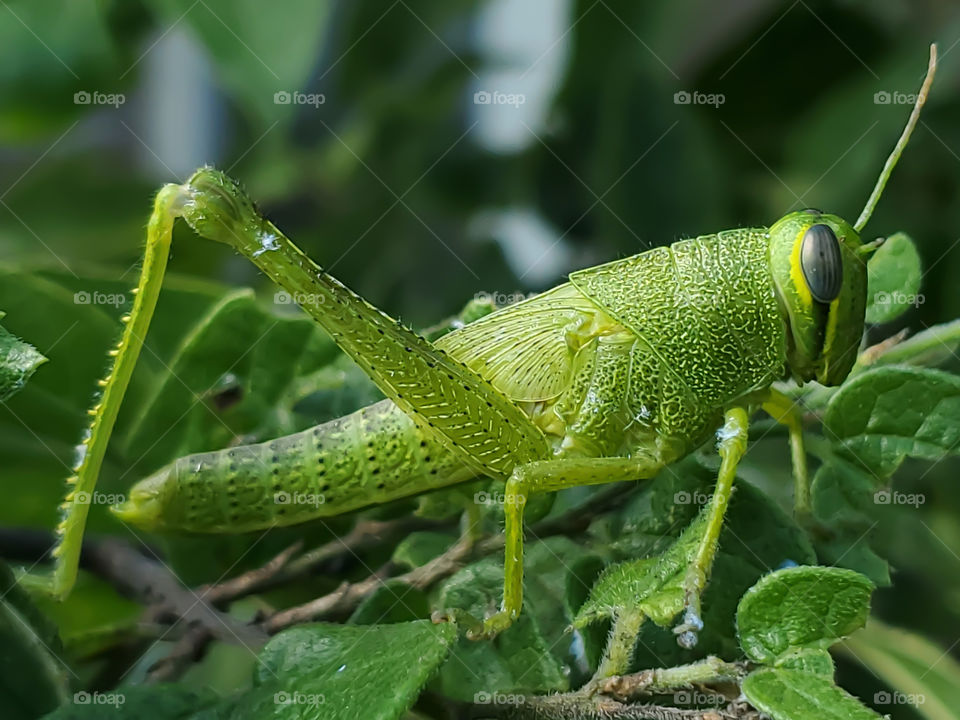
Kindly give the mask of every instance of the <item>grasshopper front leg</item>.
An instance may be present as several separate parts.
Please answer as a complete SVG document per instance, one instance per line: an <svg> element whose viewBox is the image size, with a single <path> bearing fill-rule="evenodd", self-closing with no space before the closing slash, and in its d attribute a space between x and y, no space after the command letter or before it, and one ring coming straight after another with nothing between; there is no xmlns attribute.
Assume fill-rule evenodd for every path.
<svg viewBox="0 0 960 720"><path fill-rule="evenodd" d="M810 487L803 436L802 416L797 404L786 395L771 388L767 399L762 405L762 409L778 422L786 426L789 432L794 483L794 515L800 520L809 518L811 508Z"/></svg>
<svg viewBox="0 0 960 720"><path fill-rule="evenodd" d="M697 644L697 634L703 627L701 612L701 596L706 585L715 556L726 510L733 492L733 485L738 465L746 451L748 426L748 413L743 407L735 407L725 411L725 423L718 433L721 464L715 489L711 502L706 528L693 560L684 579L684 621L674 629L679 644L689 650Z"/></svg>

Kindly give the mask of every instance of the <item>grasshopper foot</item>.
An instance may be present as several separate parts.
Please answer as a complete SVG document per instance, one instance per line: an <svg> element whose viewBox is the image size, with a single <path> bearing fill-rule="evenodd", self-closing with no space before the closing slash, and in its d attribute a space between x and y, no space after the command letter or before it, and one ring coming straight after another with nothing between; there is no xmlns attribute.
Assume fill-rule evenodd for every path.
<svg viewBox="0 0 960 720"><path fill-rule="evenodd" d="M698 642L698 632L703 629L704 625L703 621L698 612L691 607L687 607L684 614L684 621L675 627L673 631L677 636L677 643L682 647L689 650L695 648Z"/></svg>
<svg viewBox="0 0 960 720"><path fill-rule="evenodd" d="M691 567L684 581L685 592L683 621L678 625L674 629L678 644L685 649L692 649L697 645L699 632L703 629L704 623L701 614L701 596L705 582L703 573L698 572L695 567Z"/></svg>
<svg viewBox="0 0 960 720"><path fill-rule="evenodd" d="M452 609L434 611L431 615L432 622L436 624L445 623L451 623L460 628L466 630L467 637L471 639L479 639L483 632L484 624L483 622L464 610L454 608Z"/></svg>
<svg viewBox="0 0 960 720"><path fill-rule="evenodd" d="M468 630L467 637L472 640L488 640L492 639L511 626L516 618L516 615L506 610L502 610L485 619L479 632L473 632Z"/></svg>

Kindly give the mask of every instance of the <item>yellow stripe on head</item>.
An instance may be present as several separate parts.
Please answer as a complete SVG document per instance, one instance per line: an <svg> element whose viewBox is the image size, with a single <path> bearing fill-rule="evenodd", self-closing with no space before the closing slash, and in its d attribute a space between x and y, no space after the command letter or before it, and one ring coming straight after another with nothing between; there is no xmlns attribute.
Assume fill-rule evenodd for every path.
<svg viewBox="0 0 960 720"><path fill-rule="evenodd" d="M806 308L812 308L814 300L812 295L809 289L801 267L801 250L804 236L811 225L804 225L797 234L794 241L790 257L790 274L791 282L798 297Z"/></svg>

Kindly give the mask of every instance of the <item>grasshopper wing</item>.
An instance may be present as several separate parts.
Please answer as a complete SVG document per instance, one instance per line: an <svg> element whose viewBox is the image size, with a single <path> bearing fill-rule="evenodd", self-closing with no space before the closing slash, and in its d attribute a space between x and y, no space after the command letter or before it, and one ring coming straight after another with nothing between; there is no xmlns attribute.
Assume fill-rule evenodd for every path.
<svg viewBox="0 0 960 720"><path fill-rule="evenodd" d="M486 379L503 394L517 402L533 402L549 400L556 397L570 386L576 353L591 338L603 332L606 325L615 325L596 305L571 284L566 283L534 297L502 309L437 340L435 345Z"/></svg>

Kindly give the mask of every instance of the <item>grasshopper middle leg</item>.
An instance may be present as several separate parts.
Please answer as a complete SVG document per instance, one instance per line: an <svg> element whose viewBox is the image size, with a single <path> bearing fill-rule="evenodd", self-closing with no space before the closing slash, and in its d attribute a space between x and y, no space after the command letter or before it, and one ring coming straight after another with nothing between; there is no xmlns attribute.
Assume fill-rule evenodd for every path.
<svg viewBox="0 0 960 720"><path fill-rule="evenodd" d="M570 458L533 462L516 467L506 485L504 497L505 534L504 595L500 611L485 620L481 630L469 633L471 638L492 637L510 626L518 616L522 605L523 589L523 513L526 502L533 493L550 492L572 487L622 481L651 479L663 465L651 458Z"/></svg>

